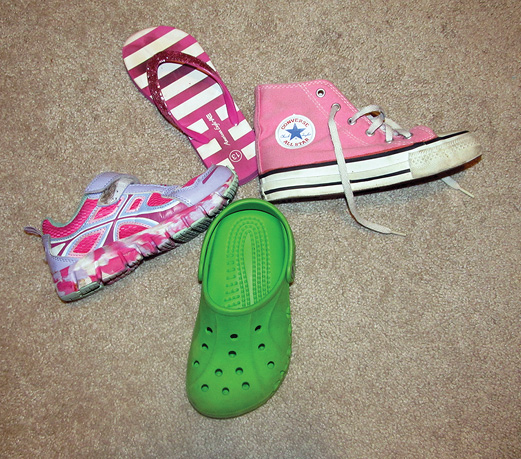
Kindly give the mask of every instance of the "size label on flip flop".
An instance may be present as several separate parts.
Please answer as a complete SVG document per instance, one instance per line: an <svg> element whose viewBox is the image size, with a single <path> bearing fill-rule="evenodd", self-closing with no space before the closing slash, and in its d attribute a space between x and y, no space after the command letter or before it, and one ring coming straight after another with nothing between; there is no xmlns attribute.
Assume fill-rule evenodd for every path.
<svg viewBox="0 0 521 459"><path fill-rule="evenodd" d="M302 148L310 144L314 140L316 131L313 122L308 118L302 115L293 115L282 120L275 131L275 135L278 143L283 147L289 149L295 149Z"/></svg>

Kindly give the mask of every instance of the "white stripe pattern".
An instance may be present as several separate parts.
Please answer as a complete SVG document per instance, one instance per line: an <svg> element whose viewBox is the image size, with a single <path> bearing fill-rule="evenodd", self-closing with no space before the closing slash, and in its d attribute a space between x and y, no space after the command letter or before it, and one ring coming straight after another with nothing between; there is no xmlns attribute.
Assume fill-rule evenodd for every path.
<svg viewBox="0 0 521 459"><path fill-rule="evenodd" d="M184 32L179 31L176 29L133 53L123 60L129 71L152 57L156 54L167 49L177 43L188 35ZM161 79L181 67L181 64L166 63L158 67L158 78ZM204 51L198 42L178 51L198 58ZM146 71L134 79L135 83L141 90L148 86L148 80ZM199 82L206 76L201 72L192 72L184 77L189 77L192 73L196 75L200 73ZM206 64L215 70L212 63L209 60ZM144 34L138 36L137 39L146 34ZM147 29L148 32L154 29Z"/></svg>
<svg viewBox="0 0 521 459"><path fill-rule="evenodd" d="M247 121L243 119L238 125L234 126L232 126L229 130L229 132L231 136L235 141L240 138L247 134L251 129Z"/></svg>
<svg viewBox="0 0 521 459"><path fill-rule="evenodd" d="M208 126L202 118L194 123L188 126L188 130L189 129L198 133L202 134L207 131L209 130Z"/></svg>
<svg viewBox="0 0 521 459"><path fill-rule="evenodd" d="M154 28L156 27L150 27L152 28L148 28L136 33L127 39L127 40L124 45L125 46L137 40L146 35L150 32L156 29Z"/></svg>
<svg viewBox="0 0 521 459"><path fill-rule="evenodd" d="M253 131L246 120L240 121L238 125L230 127L231 125L222 87L209 75L188 65L187 73L182 76L174 74L169 84L164 82L166 76L177 70L185 64L165 63L158 67L157 72L161 87L161 96L167 103L171 117L181 123L190 115L194 115L190 122L185 121L188 129L196 133L215 137L207 143L198 147L197 152L203 161L213 161L231 168L235 166L239 169L245 164L245 170L254 167L256 153L255 142L248 139L249 144L241 149L244 160L254 160L247 165L243 159L236 164L228 156L228 151L239 150L239 144L234 149L234 143L247 136L253 136ZM125 66L129 72L133 70L131 75L135 84L147 96L148 79L147 72L140 73L145 62L166 49L171 49L206 61L208 57L200 45L190 35L177 29L173 29L164 35L138 49L124 59ZM147 29L131 37L124 46L139 47L138 41L148 34L152 35L153 29ZM209 59L206 63L215 73L217 71ZM185 47L179 42L184 39L191 44ZM233 105L239 114L239 109L233 100Z"/></svg>
<svg viewBox="0 0 521 459"><path fill-rule="evenodd" d="M221 150L222 149L218 141L214 138L208 143L203 145L198 148L197 149L198 153L203 160L204 160L210 157Z"/></svg>
<svg viewBox="0 0 521 459"><path fill-rule="evenodd" d="M171 110L172 115L175 119L179 120L183 118L193 112L200 109L200 108L223 94L221 89L218 83L215 84L203 91L195 95L188 100L178 105Z"/></svg>
<svg viewBox="0 0 521 459"><path fill-rule="evenodd" d="M216 112L219 117L221 121L228 119L228 113L227 109L226 104L223 104L222 106L216 109ZM236 110L238 111L237 107Z"/></svg>
<svg viewBox="0 0 521 459"><path fill-rule="evenodd" d="M252 142L241 150L247 159L249 160L255 157L256 153L255 144L255 142Z"/></svg>
<svg viewBox="0 0 521 459"><path fill-rule="evenodd" d="M175 81L170 84L162 89L163 96L167 101L183 92L199 82L204 80L208 76L201 72L191 72ZM159 68L165 67L164 65Z"/></svg>
<svg viewBox="0 0 521 459"><path fill-rule="evenodd" d="M125 65L129 71L135 67L141 64L149 59L159 52L164 50L170 47L184 38L189 35L187 33L183 32L178 29L174 29L151 43L139 49L135 52L124 59Z"/></svg>

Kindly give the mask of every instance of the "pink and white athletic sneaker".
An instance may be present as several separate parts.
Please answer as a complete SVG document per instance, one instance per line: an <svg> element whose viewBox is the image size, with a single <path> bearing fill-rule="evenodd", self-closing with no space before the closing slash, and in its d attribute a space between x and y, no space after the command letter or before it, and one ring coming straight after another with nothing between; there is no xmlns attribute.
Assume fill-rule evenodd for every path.
<svg viewBox="0 0 521 459"><path fill-rule="evenodd" d="M61 225L48 219L44 220L40 231L32 227L24 228L27 233L41 236L47 259L59 297L64 301L75 301L95 292L105 285L113 283L135 269L144 258L163 253L189 241L207 229L211 221L234 197L238 187L237 175L225 166L211 166L206 172L194 178L183 186L152 185L142 184L134 176L110 172L99 174L87 187L82 200L75 215L67 224Z"/></svg>
<svg viewBox="0 0 521 459"><path fill-rule="evenodd" d="M385 233L394 232L384 227L368 222L358 215L353 197L353 191L375 189L442 173L462 165L481 155L481 148L474 135L465 131L438 136L428 127L418 126L406 131L387 117L379 106L371 105L358 111L330 81L317 80L302 83L258 86L255 93L256 104L255 123L257 157L262 196L270 202L298 198L345 194L349 209L359 223L374 230ZM459 187L452 179L446 177L445 182L454 187Z"/></svg>

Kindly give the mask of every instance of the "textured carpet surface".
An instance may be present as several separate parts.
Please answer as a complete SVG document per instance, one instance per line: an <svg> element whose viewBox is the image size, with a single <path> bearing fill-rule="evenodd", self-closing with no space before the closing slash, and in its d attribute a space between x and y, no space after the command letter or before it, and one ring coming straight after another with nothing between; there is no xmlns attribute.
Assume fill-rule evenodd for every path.
<svg viewBox="0 0 521 459"><path fill-rule="evenodd" d="M521 274L521 126L518 120L521 88L521 6L517 0L318 1L199 1L3 0L0 12L0 110L0 216L2 222L0 328L0 456L5 457L90 457L479 458L521 458ZM205 169L190 145L136 89L125 71L120 52L125 40L136 31L161 24L177 27L195 36L212 59L247 119L253 123L255 85L266 83L286 83L323 78L331 80L358 108L376 102L404 128L423 123L438 132L466 129L475 132L483 146L483 159L454 177L476 195L474 200L436 180L357 196L359 209L365 217L407 232L407 238L377 235L360 227L348 216L343 198L278 204L294 231L297 249L296 280L291 288L293 354L289 372L278 392L261 408L237 419L215 420L203 417L190 406L185 393L185 367L200 294L196 271L203 237L141 266L133 275L74 305L63 304L55 294L39 238L24 234L24 225L38 225L47 216L63 223L72 217L86 184L99 172L113 170L135 174L145 183L184 183ZM240 188L237 198L260 197L257 179Z"/></svg>

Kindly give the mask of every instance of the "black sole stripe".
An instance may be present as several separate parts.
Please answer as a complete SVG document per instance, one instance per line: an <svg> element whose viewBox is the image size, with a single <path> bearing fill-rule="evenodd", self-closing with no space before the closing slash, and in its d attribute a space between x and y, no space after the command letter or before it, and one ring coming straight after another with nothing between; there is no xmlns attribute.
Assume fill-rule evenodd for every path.
<svg viewBox="0 0 521 459"><path fill-rule="evenodd" d="M290 190L301 189L316 188L334 186L340 185L343 184L339 181L340 182L332 182L324 184L314 184L300 185L284 187L267 191L263 191L264 195L268 195L277 192L286 191Z"/></svg>
<svg viewBox="0 0 521 459"><path fill-rule="evenodd" d="M437 142L437 141L444 140L460 135L468 133L470 131L461 131L455 133L440 137L437 137L427 141L423 142L424 146L425 145Z"/></svg>
<svg viewBox="0 0 521 459"><path fill-rule="evenodd" d="M263 190L264 194L267 195L277 192L295 189L320 187L337 185L341 185L343 183L340 181L333 182L322 183L312 184L307 184L282 187L265 191ZM350 180L351 183L358 183L381 179L405 174L410 173L410 169L406 169L399 171L379 176L367 178L362 179Z"/></svg>
<svg viewBox="0 0 521 459"><path fill-rule="evenodd" d="M346 159L346 164L359 162L390 156L415 149L422 146L445 140L449 138L467 133L470 131L462 131L441 137L437 137L427 141L416 143L407 147L367 156L356 158ZM271 175L280 173L324 167L336 165L337 161L329 161L329 162L310 164L299 166L294 166L286 168L278 169L266 172L259 175L261 179Z"/></svg>

